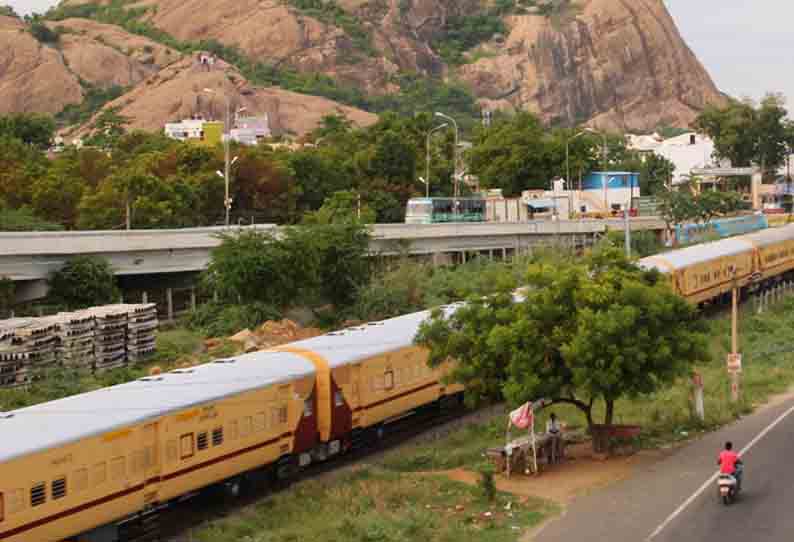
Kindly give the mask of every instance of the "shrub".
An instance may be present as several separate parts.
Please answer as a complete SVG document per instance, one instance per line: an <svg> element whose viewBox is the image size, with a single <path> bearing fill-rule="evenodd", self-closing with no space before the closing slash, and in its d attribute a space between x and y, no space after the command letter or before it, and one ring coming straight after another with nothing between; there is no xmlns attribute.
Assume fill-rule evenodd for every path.
<svg viewBox="0 0 794 542"><path fill-rule="evenodd" d="M268 320L276 320L282 317L279 311L272 306L264 303L254 303L229 305L213 302L201 306L188 317L187 324L191 329L201 332L207 336L218 337L231 335L245 328L251 329Z"/></svg>
<svg viewBox="0 0 794 542"><path fill-rule="evenodd" d="M47 25L39 21L33 21L30 25L30 31L34 38L41 43L49 45L53 45L58 43L60 39L59 33L50 29Z"/></svg>
<svg viewBox="0 0 794 542"><path fill-rule="evenodd" d="M480 479L478 483L478 486L483 496L489 501L495 500L496 496L496 487L494 477L494 468L490 465L484 465L479 469Z"/></svg>
<svg viewBox="0 0 794 542"><path fill-rule="evenodd" d="M91 256L79 256L69 260L63 268L53 273L48 281L50 289L50 296L53 301L68 306L71 310L86 308L92 306L113 303L119 298L119 292L116 286L114 274L110 264L102 258Z"/></svg>

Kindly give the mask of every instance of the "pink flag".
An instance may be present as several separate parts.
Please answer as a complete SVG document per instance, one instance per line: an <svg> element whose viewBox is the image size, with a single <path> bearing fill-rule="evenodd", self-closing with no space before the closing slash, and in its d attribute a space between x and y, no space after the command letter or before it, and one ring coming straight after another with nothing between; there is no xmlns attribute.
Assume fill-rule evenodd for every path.
<svg viewBox="0 0 794 542"><path fill-rule="evenodd" d="M517 409L511 412L509 416L512 424L521 429L526 429L533 425L534 419L534 415L532 405L528 402Z"/></svg>

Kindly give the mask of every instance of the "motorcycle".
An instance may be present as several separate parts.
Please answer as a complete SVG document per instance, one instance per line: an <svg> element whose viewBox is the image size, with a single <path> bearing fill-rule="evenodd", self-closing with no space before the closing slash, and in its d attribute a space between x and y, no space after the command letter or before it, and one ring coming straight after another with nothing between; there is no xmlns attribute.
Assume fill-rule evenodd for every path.
<svg viewBox="0 0 794 542"><path fill-rule="evenodd" d="M720 474L717 480L720 498L723 504L727 506L733 503L741 490L741 486L736 476L729 474ZM737 464L737 471L741 476L741 466Z"/></svg>

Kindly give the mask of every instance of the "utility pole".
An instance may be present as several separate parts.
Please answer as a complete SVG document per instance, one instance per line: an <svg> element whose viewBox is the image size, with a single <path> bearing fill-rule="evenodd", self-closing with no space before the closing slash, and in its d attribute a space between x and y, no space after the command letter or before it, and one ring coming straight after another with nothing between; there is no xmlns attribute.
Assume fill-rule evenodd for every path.
<svg viewBox="0 0 794 542"><path fill-rule="evenodd" d="M230 117L231 115L229 97L225 95L226 103L226 116L224 126L224 170L225 192L224 204L225 208L225 225L228 229L230 222L230 209L231 205L230 194Z"/></svg>

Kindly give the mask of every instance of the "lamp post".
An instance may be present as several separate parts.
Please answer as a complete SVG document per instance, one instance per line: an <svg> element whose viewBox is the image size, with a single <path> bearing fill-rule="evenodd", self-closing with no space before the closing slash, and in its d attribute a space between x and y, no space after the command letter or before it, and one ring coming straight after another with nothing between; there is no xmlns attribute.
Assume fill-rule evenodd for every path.
<svg viewBox="0 0 794 542"><path fill-rule="evenodd" d="M448 126L448 122L440 125L429 130L427 134L426 141L426 175L425 179L426 189L426 197L429 198L430 196L430 140L431 136L434 132L442 129Z"/></svg>
<svg viewBox="0 0 794 542"><path fill-rule="evenodd" d="M226 107L225 112L223 141L224 147L224 171L223 175L225 183L225 194L224 198L225 218L225 225L227 228L230 224L230 210L231 206L230 189L230 174L232 162L230 155L230 127L231 107L229 98L227 94L223 93ZM205 88L203 91L210 94L216 94L216 90ZM247 108L241 107L235 111L236 116ZM233 160L236 161L237 157Z"/></svg>
<svg viewBox="0 0 794 542"><path fill-rule="evenodd" d="M458 125L454 118L440 112L435 112L435 116L439 117L452 122L455 132L455 140L454 144L455 146L453 158L454 162L454 196L456 199L459 195L458 181L459 183L458 174L459 150L459 130Z"/></svg>
<svg viewBox="0 0 794 542"><path fill-rule="evenodd" d="M569 143L579 137L585 134L585 131L581 131L572 137L566 139L566 180L570 186L572 185L570 177L569 149ZM580 174L579 193L578 197L581 201L581 176Z"/></svg>

